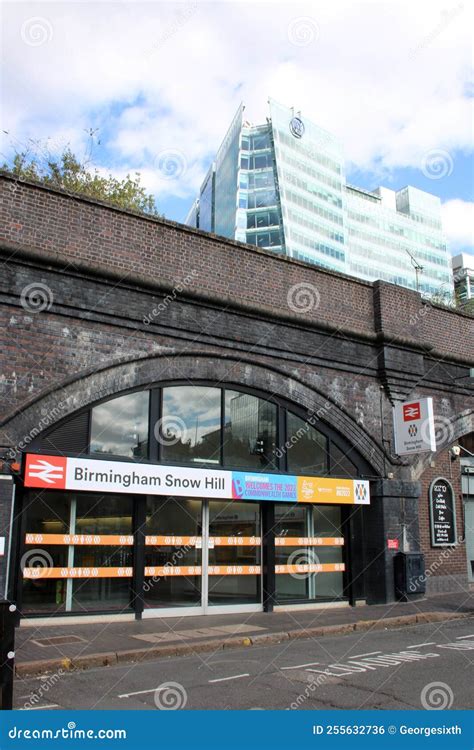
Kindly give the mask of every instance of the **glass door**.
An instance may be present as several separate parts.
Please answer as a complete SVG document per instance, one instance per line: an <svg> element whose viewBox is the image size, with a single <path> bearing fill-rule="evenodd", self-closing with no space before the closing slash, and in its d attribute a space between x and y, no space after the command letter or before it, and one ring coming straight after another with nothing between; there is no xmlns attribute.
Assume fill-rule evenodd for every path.
<svg viewBox="0 0 474 750"><path fill-rule="evenodd" d="M261 541L260 508L259 503L203 500L153 496L147 498L145 536L144 617L164 616L179 608L179 615L261 610Z"/></svg>
<svg viewBox="0 0 474 750"><path fill-rule="evenodd" d="M143 591L144 607L143 617L149 617L167 614L168 610L179 607L179 614L203 614L203 592L202 582L203 528L204 513L203 500L155 496L147 496L145 531L145 565Z"/></svg>
<svg viewBox="0 0 474 750"><path fill-rule="evenodd" d="M206 612L211 613L235 611L262 611L261 562L261 533L260 504L250 502L221 501L207 501L205 509L207 533L205 549L207 559L206 572Z"/></svg>

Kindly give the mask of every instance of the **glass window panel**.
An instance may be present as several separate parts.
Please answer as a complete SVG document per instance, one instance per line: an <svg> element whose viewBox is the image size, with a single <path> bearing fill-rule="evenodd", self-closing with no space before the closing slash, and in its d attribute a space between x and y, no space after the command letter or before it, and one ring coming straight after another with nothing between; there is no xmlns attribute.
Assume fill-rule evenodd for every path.
<svg viewBox="0 0 474 750"><path fill-rule="evenodd" d="M278 212L272 209L269 213L269 221L270 225L278 225L279 221Z"/></svg>
<svg viewBox="0 0 474 750"><path fill-rule="evenodd" d="M330 450L331 452L331 475L341 477L357 478L358 472L356 465L350 460L348 453L350 453L350 448L347 453L343 451L331 442Z"/></svg>
<svg viewBox="0 0 474 750"><path fill-rule="evenodd" d="M76 510L75 533L83 535L132 535L132 513L133 497L125 495L101 494L94 495L79 493L76 496ZM72 584L72 611L91 611L115 609L127 609L130 605L130 577L108 577L89 579L73 579ZM76 545L74 549L74 567L103 568L111 567L131 568L133 564L133 546L115 544L113 545Z"/></svg>
<svg viewBox="0 0 474 750"><path fill-rule="evenodd" d="M92 408L90 452L120 456L131 458L144 458L148 456L148 433L149 391L143 391L122 396Z"/></svg>
<svg viewBox="0 0 474 750"><path fill-rule="evenodd" d="M270 246L279 245L281 244L280 233L279 231L273 231L271 232L270 233Z"/></svg>
<svg viewBox="0 0 474 750"><path fill-rule="evenodd" d="M288 472L297 474L322 475L327 475L327 438L308 423L291 412L287 412L287 440Z"/></svg>
<svg viewBox="0 0 474 750"><path fill-rule="evenodd" d="M248 228L255 228L256 224L256 214L248 214L247 218L247 222Z"/></svg>
<svg viewBox="0 0 474 750"><path fill-rule="evenodd" d="M248 169L249 167L249 158L246 156L242 156L241 159L241 168L244 169Z"/></svg>
<svg viewBox="0 0 474 750"><path fill-rule="evenodd" d="M262 471L275 468L276 427L277 413L277 408L275 404L250 394L230 390L226 390L225 395L224 461L226 465L238 468L258 469Z"/></svg>
<svg viewBox="0 0 474 750"><path fill-rule="evenodd" d="M271 145L270 144L269 137L267 133L263 133L258 135L254 135L252 138L252 149L257 150L267 148Z"/></svg>
<svg viewBox="0 0 474 750"><path fill-rule="evenodd" d="M306 506L302 505L293 505L282 503L275 503L275 537L303 537L308 536L308 516ZM275 579L277 601L281 603L288 601L308 600L309 594L308 577L304 575L276 574ZM275 565L300 564L307 560L306 549L292 546L277 546L275 548Z"/></svg>
<svg viewBox="0 0 474 750"><path fill-rule="evenodd" d="M166 497L148 497L146 507L146 523L145 532L147 536L166 536L177 537L202 535L202 500ZM153 576L144 579L144 603L146 607L199 606L201 602L201 573L195 575ZM188 543L181 544L145 546L145 567L153 566L177 568L183 566L201 566L202 549Z"/></svg>
<svg viewBox="0 0 474 750"><path fill-rule="evenodd" d="M209 537L245 537L260 536L260 509L258 503L227 501L209 501ZM260 603L260 587L261 573L254 574L228 575L210 575L208 583L209 589L209 605L253 603ZM209 549L209 565L236 566L260 566L260 544L253 546L236 545L217 546Z"/></svg>
<svg viewBox="0 0 474 750"><path fill-rule="evenodd" d="M162 414L159 437L163 461L174 461L186 463L192 462L199 463L220 463L221 425L221 389L203 386L174 386L163 388L163 397Z"/></svg>
<svg viewBox="0 0 474 750"><path fill-rule="evenodd" d="M319 537L343 537L341 522L341 506L325 505L320 505L312 507L314 536ZM314 578L315 598L333 599L343 597L343 585L344 575L342 571L315 574ZM329 563L343 563L343 546L319 546L315 548L318 558L317 562L322 564Z"/></svg>
<svg viewBox="0 0 474 750"><path fill-rule="evenodd" d="M25 516L25 534L64 534L69 532L70 508L70 502L67 493L41 491L30 491L25 494L25 507L23 512ZM66 581L59 579L39 578L35 579L23 579L22 606L24 612L64 612L66 597ZM24 545L21 560L22 567L32 568L37 567L41 568L60 567L67 565L68 555L68 546L49 545L36 542L32 544Z"/></svg>
<svg viewBox="0 0 474 750"><path fill-rule="evenodd" d="M263 155L255 155L254 159L255 169L264 168L267 166L267 155L265 154Z"/></svg>

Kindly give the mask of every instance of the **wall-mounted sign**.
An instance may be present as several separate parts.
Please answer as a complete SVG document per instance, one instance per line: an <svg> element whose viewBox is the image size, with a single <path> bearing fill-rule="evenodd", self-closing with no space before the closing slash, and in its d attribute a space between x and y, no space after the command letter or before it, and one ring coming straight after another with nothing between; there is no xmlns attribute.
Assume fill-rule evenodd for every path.
<svg viewBox="0 0 474 750"><path fill-rule="evenodd" d="M399 548L399 540L396 538L388 538L387 541L387 549L394 550L398 550Z"/></svg>
<svg viewBox="0 0 474 750"><path fill-rule="evenodd" d="M457 543L456 520L455 497L453 488L450 482L443 477L439 477L431 483L429 491L430 519L431 541L431 546L450 546Z"/></svg>
<svg viewBox="0 0 474 750"><path fill-rule="evenodd" d="M393 409L393 415L395 446L396 455L407 455L415 453L436 451L435 429L433 407L433 401L430 397L402 403L397 403Z"/></svg>
<svg viewBox="0 0 474 750"><path fill-rule="evenodd" d="M25 464L24 485L28 487L51 489L130 493L245 500L342 504L370 504L369 484L367 480L314 477L190 468L108 460L27 454Z"/></svg>

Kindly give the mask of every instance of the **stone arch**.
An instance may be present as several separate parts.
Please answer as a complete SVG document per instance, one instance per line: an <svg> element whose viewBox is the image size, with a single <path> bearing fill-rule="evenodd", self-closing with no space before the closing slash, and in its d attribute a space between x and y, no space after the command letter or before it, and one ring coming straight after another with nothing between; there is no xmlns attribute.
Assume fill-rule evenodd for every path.
<svg viewBox="0 0 474 750"><path fill-rule="evenodd" d="M374 475L383 476L384 466L384 454L379 444L333 400L297 379L274 367L265 367L245 359L217 356L208 352L189 355L173 355L169 357L165 354L119 364L86 373L37 398L3 424L2 432L9 444L19 450L27 450L29 443L42 432L68 417L100 400L105 400L125 391L163 381L185 381L210 380L220 384L234 384L244 387L254 388L291 402L314 414L323 422L329 425L352 445L372 468Z"/></svg>

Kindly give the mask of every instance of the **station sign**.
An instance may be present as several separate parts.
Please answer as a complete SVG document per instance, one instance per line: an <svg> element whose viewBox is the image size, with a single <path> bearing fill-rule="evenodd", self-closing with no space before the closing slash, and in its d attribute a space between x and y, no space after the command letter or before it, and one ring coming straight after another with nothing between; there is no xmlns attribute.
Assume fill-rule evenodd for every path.
<svg viewBox="0 0 474 750"><path fill-rule="evenodd" d="M25 487L61 490L92 491L119 493L147 494L244 500L366 505L370 503L369 484L368 480L286 475L269 473L237 472L211 469L180 467L130 462L33 454L26 454L24 481Z"/></svg>
<svg viewBox="0 0 474 750"><path fill-rule="evenodd" d="M400 456L426 452L436 452L435 426L432 397L428 397L396 404L393 410L393 416L395 447L396 454Z"/></svg>

